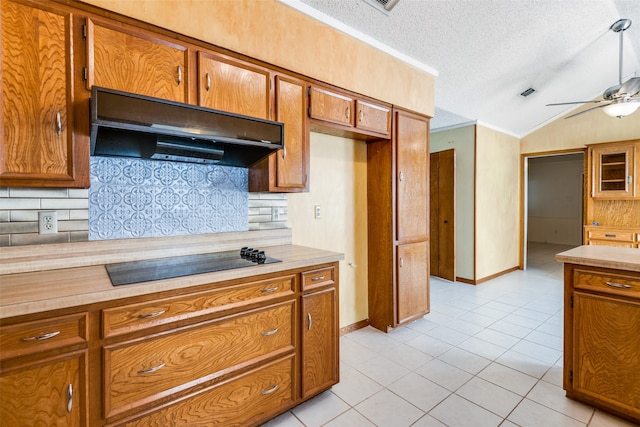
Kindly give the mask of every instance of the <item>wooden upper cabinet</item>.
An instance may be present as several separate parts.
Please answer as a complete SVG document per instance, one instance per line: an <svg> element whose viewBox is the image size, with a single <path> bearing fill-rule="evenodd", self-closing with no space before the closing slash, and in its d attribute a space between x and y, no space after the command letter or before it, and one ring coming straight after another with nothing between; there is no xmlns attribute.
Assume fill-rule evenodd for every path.
<svg viewBox="0 0 640 427"><path fill-rule="evenodd" d="M188 103L188 51L186 47L150 34L112 23L88 19L86 28L87 38L87 90L94 85L128 92L180 102Z"/></svg>
<svg viewBox="0 0 640 427"><path fill-rule="evenodd" d="M425 118L402 111L396 111L396 170L397 178L396 182L397 192L397 241L404 241L415 239L421 239L429 235L429 146L428 142L429 134L429 122Z"/></svg>
<svg viewBox="0 0 640 427"><path fill-rule="evenodd" d="M308 123L306 115L307 105L306 85L304 81L283 75L276 75L275 80L275 91L276 99L274 120L284 123L284 149L278 151L260 162L249 170L249 191L284 192L299 192L308 191L309 185L308 178L310 157L309 152L309 136Z"/></svg>
<svg viewBox="0 0 640 427"><path fill-rule="evenodd" d="M638 172L637 158L638 147L640 143L632 143L599 144L591 147L592 162L592 197L595 199L599 198L606 199L631 199L640 197L636 188L639 186L637 182L639 173Z"/></svg>
<svg viewBox="0 0 640 427"><path fill-rule="evenodd" d="M71 14L44 5L2 0L1 30L2 34L2 67L0 71L2 81L0 141L0 186L88 187L88 165L83 169L76 165L82 155L74 146L72 77L73 65L71 59ZM84 159L88 162L88 150Z"/></svg>
<svg viewBox="0 0 640 427"><path fill-rule="evenodd" d="M270 78L269 70L238 60L222 55L200 51L198 55L198 102L199 106L265 119L271 119L271 108L272 102Z"/></svg>
<svg viewBox="0 0 640 427"><path fill-rule="evenodd" d="M346 95L337 93L321 88L312 86L309 91L310 101L310 112L309 114L311 118L333 123L350 126L354 126L354 121L355 99Z"/></svg>
<svg viewBox="0 0 640 427"><path fill-rule="evenodd" d="M391 131L391 109L385 106L361 100L356 100L356 114L355 127L360 129L367 130L383 134L389 135Z"/></svg>

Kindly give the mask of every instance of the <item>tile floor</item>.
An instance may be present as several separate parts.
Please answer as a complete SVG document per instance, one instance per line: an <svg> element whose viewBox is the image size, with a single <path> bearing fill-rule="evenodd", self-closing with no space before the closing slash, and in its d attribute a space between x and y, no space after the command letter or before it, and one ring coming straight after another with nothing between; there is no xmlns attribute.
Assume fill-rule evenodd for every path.
<svg viewBox="0 0 640 427"><path fill-rule="evenodd" d="M567 399L562 388L562 368L563 300L562 265L555 261L554 254L570 248L562 245L532 244L529 249L529 265L527 271L516 271L477 286L431 279L431 313L419 320L386 334L371 327L364 328L341 337L341 382L331 389L267 423L268 427L332 426L361 427L445 426L454 427L512 426L533 427L620 427L632 424L586 405Z"/></svg>

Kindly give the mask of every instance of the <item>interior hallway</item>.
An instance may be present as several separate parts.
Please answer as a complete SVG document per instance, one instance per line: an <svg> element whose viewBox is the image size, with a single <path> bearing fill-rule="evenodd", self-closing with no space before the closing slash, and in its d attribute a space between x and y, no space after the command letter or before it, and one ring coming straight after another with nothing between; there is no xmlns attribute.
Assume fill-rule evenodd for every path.
<svg viewBox="0 0 640 427"><path fill-rule="evenodd" d="M529 245L529 262L527 271L516 271L477 286L448 282L431 277L431 312L422 319L385 334L369 326L341 337L341 383L266 424L270 427L330 426L363 427L445 426L454 427L512 426L533 427L629 427L633 424L565 397L562 387L563 301L562 264L556 262L553 256L571 246L536 243Z"/></svg>

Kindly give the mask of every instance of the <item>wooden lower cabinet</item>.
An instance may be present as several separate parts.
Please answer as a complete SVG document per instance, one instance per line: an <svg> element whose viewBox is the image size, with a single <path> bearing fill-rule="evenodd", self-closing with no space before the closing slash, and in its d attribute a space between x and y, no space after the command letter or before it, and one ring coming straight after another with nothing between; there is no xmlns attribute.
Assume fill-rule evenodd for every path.
<svg viewBox="0 0 640 427"><path fill-rule="evenodd" d="M261 424L337 383L339 378L338 287L338 263L326 263L308 267L103 302L85 306L0 320L0 426L252 426Z"/></svg>
<svg viewBox="0 0 640 427"><path fill-rule="evenodd" d="M564 386L567 396L615 413L640 424L640 273L572 265L568 264L565 268L565 327Z"/></svg>
<svg viewBox="0 0 640 427"><path fill-rule="evenodd" d="M0 375L0 424L4 426L87 426L84 374L86 359L86 351L82 351L44 359L11 369L5 369L4 364Z"/></svg>

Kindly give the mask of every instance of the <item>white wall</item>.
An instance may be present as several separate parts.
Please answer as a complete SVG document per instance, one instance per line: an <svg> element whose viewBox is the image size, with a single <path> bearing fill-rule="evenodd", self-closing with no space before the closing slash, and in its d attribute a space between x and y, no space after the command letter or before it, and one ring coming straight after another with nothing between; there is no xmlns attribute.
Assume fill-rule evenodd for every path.
<svg viewBox="0 0 640 427"><path fill-rule="evenodd" d="M475 125L464 127L432 133L430 137L430 152L436 152L456 148L456 216L455 220L456 244L456 277L474 280L474 191L475 145Z"/></svg>
<svg viewBox="0 0 640 427"><path fill-rule="evenodd" d="M583 154L564 155L530 158L528 164L528 241L535 242L580 245L582 241L582 201L584 162Z"/></svg>
<svg viewBox="0 0 640 427"><path fill-rule="evenodd" d="M520 192L520 148L518 139L477 124L476 129L476 280L482 280L519 266L520 216L519 200Z"/></svg>
<svg viewBox="0 0 640 427"><path fill-rule="evenodd" d="M288 223L293 231L293 244L307 246L344 253L346 259L340 262L340 314L340 328L368 318L367 249L367 151L365 142L311 132L311 142L310 189L308 193L288 194ZM318 204L321 210L321 219L314 219L314 208Z"/></svg>

